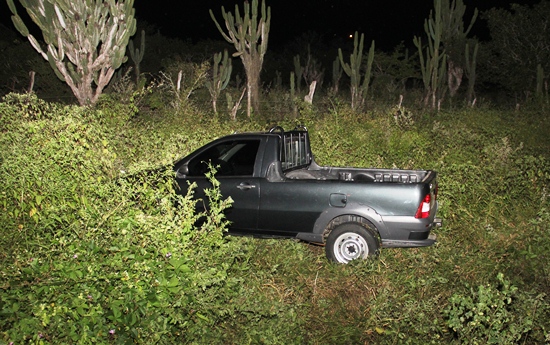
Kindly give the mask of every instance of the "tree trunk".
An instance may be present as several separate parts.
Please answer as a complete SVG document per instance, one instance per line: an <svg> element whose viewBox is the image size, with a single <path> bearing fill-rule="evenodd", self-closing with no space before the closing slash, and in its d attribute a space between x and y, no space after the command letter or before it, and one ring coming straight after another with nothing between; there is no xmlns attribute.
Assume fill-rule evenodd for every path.
<svg viewBox="0 0 550 345"><path fill-rule="evenodd" d="M250 119L252 110L256 113L260 113L260 95L259 91L260 87L260 76L262 63L258 54L253 52L252 54L248 55L241 55L247 78L247 115Z"/></svg>
<svg viewBox="0 0 550 345"><path fill-rule="evenodd" d="M451 98L455 96L462 82L463 74L463 70L460 66L455 66L453 62L449 58L448 67L448 74L447 72L448 80L448 85L450 93Z"/></svg>

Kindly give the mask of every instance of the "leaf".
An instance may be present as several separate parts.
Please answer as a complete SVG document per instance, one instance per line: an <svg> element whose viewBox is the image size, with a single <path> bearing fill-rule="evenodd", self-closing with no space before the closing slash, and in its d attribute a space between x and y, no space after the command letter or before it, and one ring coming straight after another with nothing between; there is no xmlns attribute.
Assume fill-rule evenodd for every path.
<svg viewBox="0 0 550 345"><path fill-rule="evenodd" d="M177 276L173 276L170 280L168 284L166 285L169 287L175 287L179 285L179 280Z"/></svg>
<svg viewBox="0 0 550 345"><path fill-rule="evenodd" d="M196 313L197 317L198 317L203 320L209 322L210 322L209 318L199 313Z"/></svg>
<svg viewBox="0 0 550 345"><path fill-rule="evenodd" d="M112 313L113 311L114 320L119 320L121 315L121 312L119 306L115 304L112 304L111 307Z"/></svg>
<svg viewBox="0 0 550 345"><path fill-rule="evenodd" d="M14 302L12 305L11 309L14 313L18 311L20 307L19 304L20 303Z"/></svg>

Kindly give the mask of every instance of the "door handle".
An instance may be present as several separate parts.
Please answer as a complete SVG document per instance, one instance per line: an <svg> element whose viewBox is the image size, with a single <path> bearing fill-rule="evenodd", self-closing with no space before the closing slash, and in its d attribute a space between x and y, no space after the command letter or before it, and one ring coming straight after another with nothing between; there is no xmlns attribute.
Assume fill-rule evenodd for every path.
<svg viewBox="0 0 550 345"><path fill-rule="evenodd" d="M252 185L247 182L243 182L238 185L237 184L237 188L243 191L248 190L255 188L256 188L256 185Z"/></svg>

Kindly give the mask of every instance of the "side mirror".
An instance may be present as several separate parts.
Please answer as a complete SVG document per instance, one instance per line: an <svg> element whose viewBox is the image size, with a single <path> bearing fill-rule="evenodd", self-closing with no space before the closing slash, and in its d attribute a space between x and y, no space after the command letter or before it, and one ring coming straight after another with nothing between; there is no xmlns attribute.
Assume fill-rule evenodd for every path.
<svg viewBox="0 0 550 345"><path fill-rule="evenodd" d="M184 164L177 170L176 174L176 178L186 178L186 177L189 173L189 169L187 164Z"/></svg>

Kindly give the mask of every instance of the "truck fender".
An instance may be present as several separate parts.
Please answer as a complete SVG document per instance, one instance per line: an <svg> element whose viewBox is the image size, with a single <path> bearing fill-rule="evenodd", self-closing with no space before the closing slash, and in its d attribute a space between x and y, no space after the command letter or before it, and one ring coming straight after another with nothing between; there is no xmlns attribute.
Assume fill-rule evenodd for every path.
<svg viewBox="0 0 550 345"><path fill-rule="evenodd" d="M386 231L386 227L381 216L372 208L364 205L357 205L349 204L344 208L330 207L323 211L316 221L313 228L313 233L324 237L328 226L334 219L344 216L355 217L360 217L365 219L374 225L379 235L383 238Z"/></svg>

